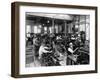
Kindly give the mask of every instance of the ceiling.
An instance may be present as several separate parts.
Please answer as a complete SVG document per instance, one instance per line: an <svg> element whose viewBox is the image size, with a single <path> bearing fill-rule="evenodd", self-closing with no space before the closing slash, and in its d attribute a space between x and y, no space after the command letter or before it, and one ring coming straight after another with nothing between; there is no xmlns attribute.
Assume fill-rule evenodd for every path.
<svg viewBox="0 0 100 80"><path fill-rule="evenodd" d="M27 13L27 17L30 16L31 17L35 16L44 17L57 19L65 20L69 20L69 21L73 20L73 16L68 14L56 14L44 13Z"/></svg>

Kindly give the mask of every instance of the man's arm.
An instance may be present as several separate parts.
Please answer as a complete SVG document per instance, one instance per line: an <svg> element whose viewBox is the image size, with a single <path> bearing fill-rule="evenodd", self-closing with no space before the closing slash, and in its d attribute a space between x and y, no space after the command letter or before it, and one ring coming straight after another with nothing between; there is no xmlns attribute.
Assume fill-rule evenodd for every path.
<svg viewBox="0 0 100 80"><path fill-rule="evenodd" d="M73 54L74 52L71 48L67 48L69 49L67 50Z"/></svg>
<svg viewBox="0 0 100 80"><path fill-rule="evenodd" d="M49 47L44 47L42 51L44 53L51 53L53 51L49 51L45 50Z"/></svg>

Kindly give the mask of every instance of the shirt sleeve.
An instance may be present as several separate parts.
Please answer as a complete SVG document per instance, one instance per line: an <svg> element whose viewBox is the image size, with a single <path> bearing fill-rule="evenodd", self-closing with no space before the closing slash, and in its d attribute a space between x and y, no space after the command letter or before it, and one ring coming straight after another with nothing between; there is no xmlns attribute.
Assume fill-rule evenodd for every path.
<svg viewBox="0 0 100 80"><path fill-rule="evenodd" d="M68 48L68 51L72 53L74 53L74 51L70 48Z"/></svg>
<svg viewBox="0 0 100 80"><path fill-rule="evenodd" d="M46 48L48 47L44 47L42 51L42 52L47 53L51 51L47 51Z"/></svg>

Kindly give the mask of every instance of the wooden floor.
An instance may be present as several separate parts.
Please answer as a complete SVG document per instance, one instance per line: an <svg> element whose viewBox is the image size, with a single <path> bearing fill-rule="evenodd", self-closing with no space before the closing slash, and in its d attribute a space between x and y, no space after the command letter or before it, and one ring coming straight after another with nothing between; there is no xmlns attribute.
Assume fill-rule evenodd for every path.
<svg viewBox="0 0 100 80"><path fill-rule="evenodd" d="M38 61L40 60L35 59L34 61L26 64L26 67L37 67L41 66L40 62Z"/></svg>

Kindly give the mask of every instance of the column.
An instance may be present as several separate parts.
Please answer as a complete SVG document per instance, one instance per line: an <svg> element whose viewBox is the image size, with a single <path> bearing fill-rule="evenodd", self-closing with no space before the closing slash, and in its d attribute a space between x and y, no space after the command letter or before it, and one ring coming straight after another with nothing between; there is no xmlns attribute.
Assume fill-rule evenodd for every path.
<svg viewBox="0 0 100 80"><path fill-rule="evenodd" d="M67 31L66 33L67 29L67 27L66 29L67 25L66 20L64 20L65 30L64 34L65 32L65 37L66 35Z"/></svg>
<svg viewBox="0 0 100 80"><path fill-rule="evenodd" d="M54 23L54 19L52 19L52 25L53 33L55 33L55 29L54 31L55 28Z"/></svg>

